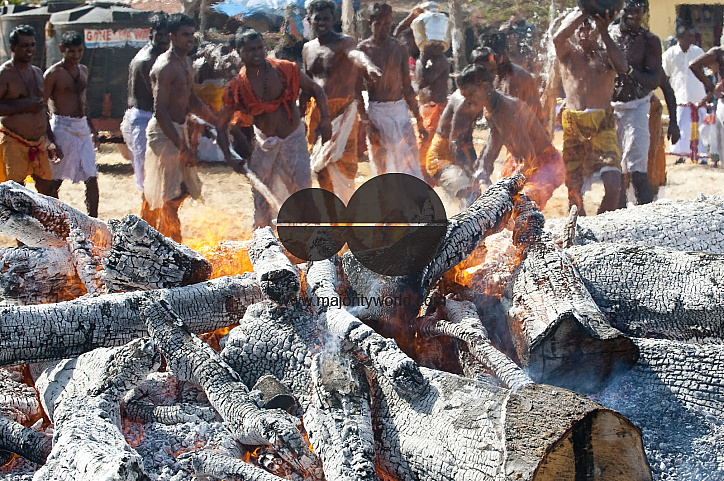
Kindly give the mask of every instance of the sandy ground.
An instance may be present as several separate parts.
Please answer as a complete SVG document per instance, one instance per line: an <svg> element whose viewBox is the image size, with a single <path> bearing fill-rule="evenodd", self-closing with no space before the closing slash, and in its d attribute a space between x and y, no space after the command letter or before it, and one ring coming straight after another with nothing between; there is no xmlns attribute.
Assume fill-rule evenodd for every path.
<svg viewBox="0 0 724 481"><path fill-rule="evenodd" d="M193 247L203 244L212 244L221 240L243 240L250 237L253 217L250 186L246 178L225 165L208 164L200 166L199 171L203 186L203 199L199 201L186 200L180 210L184 243ZM117 147L112 144L101 145L98 156L100 198L99 217L105 220L122 217L127 214L140 214L141 193L136 189L130 162L123 157ZM691 199L702 193L708 195L724 195L724 168L690 163L675 165L676 157L667 156L668 182L658 196L676 200ZM84 197L84 184L66 181L59 192L61 200L85 212ZM566 188L562 185L555 192L543 212L547 218L565 216L568 211ZM599 181L594 183L591 191L585 194L584 203L587 212L595 212L603 195L603 186ZM357 181L359 186L370 177L369 163L362 162ZM14 240L0 233L0 246L15 246ZM561 132L556 135L555 144L561 146ZM496 176L503 158L503 152L496 164ZM448 203L448 215L454 215L455 209ZM479 137L476 149L480 152L483 140Z"/></svg>

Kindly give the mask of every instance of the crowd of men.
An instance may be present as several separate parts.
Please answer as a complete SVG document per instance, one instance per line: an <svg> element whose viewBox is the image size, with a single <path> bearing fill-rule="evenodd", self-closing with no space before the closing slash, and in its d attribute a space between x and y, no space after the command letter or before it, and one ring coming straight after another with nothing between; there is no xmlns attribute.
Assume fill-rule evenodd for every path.
<svg viewBox="0 0 724 481"><path fill-rule="evenodd" d="M179 208L186 197L198 198L201 193L196 151L199 132L215 126L218 145L229 165L258 179L252 186L255 228L272 224L279 203L295 192L312 186L313 173L321 186L347 202L354 191L360 139L365 139L372 174L406 173L424 180L467 205L491 182L494 163L504 145L508 153L499 176L521 172L527 177L525 191L542 209L557 187L565 181L570 205L583 212L583 190L594 174L600 175L605 191L598 213L625 207L627 187L632 185L637 204L651 202L660 183L663 136L660 125L661 105L652 91L662 87L671 118L668 134L674 154L696 158L706 150L695 127L706 114L706 101L724 96L724 82L714 83L705 75L704 66L724 70L724 48L716 47L706 53L694 45L690 29L679 29L677 44L662 55L660 40L641 24L648 0L626 0L622 11L595 15L576 9L565 18L553 37L566 102L561 114L563 132L562 154L554 146L546 129L538 79L512 59L506 29L484 28L468 65L454 78L456 89L449 95L451 63L445 55L446 43L432 41L418 47L410 37L410 24L426 10L418 6L394 29L392 7L380 1L369 8L370 37L358 42L334 30L336 5L330 0L313 0L306 11L315 38L304 45L300 63L269 57L263 35L251 29L241 29L223 51L230 60L219 69L212 50L197 52L198 63L189 58L196 44L194 20L182 14L152 16L150 42L134 57L129 69L128 108L121 128L130 149L137 187L142 191L142 217L162 233L181 242ZM12 58L0 66L0 179L23 183L30 174L39 192L56 197L64 179L85 183L88 214L97 217L99 196L94 148L99 141L88 115L86 96L88 69L80 63L85 46L79 32L65 32L61 39L62 60L44 72L30 63L37 43L31 26L19 26L10 35ZM473 131L483 117L490 131L481 153L474 150ZM724 153L724 107L720 101L716 114L720 128L711 149ZM525 22L510 31L532 31Z"/></svg>

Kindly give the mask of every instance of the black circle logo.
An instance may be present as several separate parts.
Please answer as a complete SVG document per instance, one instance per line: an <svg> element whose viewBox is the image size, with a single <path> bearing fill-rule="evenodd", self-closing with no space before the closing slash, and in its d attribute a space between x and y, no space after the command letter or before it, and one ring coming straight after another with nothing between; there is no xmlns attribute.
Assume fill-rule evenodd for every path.
<svg viewBox="0 0 724 481"><path fill-rule="evenodd" d="M304 189L290 196L281 207L277 220L277 229L280 241L288 251L299 258L309 261L326 259L333 256L347 243L353 255L367 268L377 273L390 276L406 275L419 271L430 263L439 250L445 235L448 223L444 207L439 197L430 186L418 178L405 174L394 173L380 175L367 181L352 196L347 207L335 194L323 189Z"/></svg>

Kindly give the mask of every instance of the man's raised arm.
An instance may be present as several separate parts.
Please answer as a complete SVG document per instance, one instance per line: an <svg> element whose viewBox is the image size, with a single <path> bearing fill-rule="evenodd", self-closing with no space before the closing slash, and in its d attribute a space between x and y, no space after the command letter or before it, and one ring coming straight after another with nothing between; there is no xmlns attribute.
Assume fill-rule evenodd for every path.
<svg viewBox="0 0 724 481"><path fill-rule="evenodd" d="M577 8L566 16L557 32L554 35L552 39L558 57L560 58L569 54L572 49L570 38L581 24L585 21L588 16L588 13Z"/></svg>
<svg viewBox="0 0 724 481"><path fill-rule="evenodd" d="M718 61L722 51L720 47L714 47L698 57L691 62L690 61L689 67L697 79L703 83L707 93L713 93L717 98L721 97L721 94L717 95L715 92L715 86L709 77L705 74L703 69L706 67L713 67L716 63L718 66Z"/></svg>
<svg viewBox="0 0 724 481"><path fill-rule="evenodd" d="M374 80L380 78L382 75L382 71L372 61L367 54L357 48L357 46L353 39L349 38L343 41L342 48L349 59L359 68L366 72L369 77Z"/></svg>
<svg viewBox="0 0 724 481"><path fill-rule="evenodd" d="M593 17L606 49L607 54L612 67L613 67L617 74L622 74L627 72L629 68L629 65L625 54L612 39L608 30L608 28L614 18L614 16L606 9L606 16L597 15Z"/></svg>

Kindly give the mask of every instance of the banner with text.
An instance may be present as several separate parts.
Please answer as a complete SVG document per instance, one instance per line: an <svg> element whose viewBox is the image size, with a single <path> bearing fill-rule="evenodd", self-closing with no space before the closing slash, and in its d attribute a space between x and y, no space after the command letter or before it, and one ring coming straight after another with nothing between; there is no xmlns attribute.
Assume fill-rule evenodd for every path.
<svg viewBox="0 0 724 481"><path fill-rule="evenodd" d="M107 29L85 29L85 48L123 47L128 46L140 48L150 41L150 28L132 28L119 30Z"/></svg>

